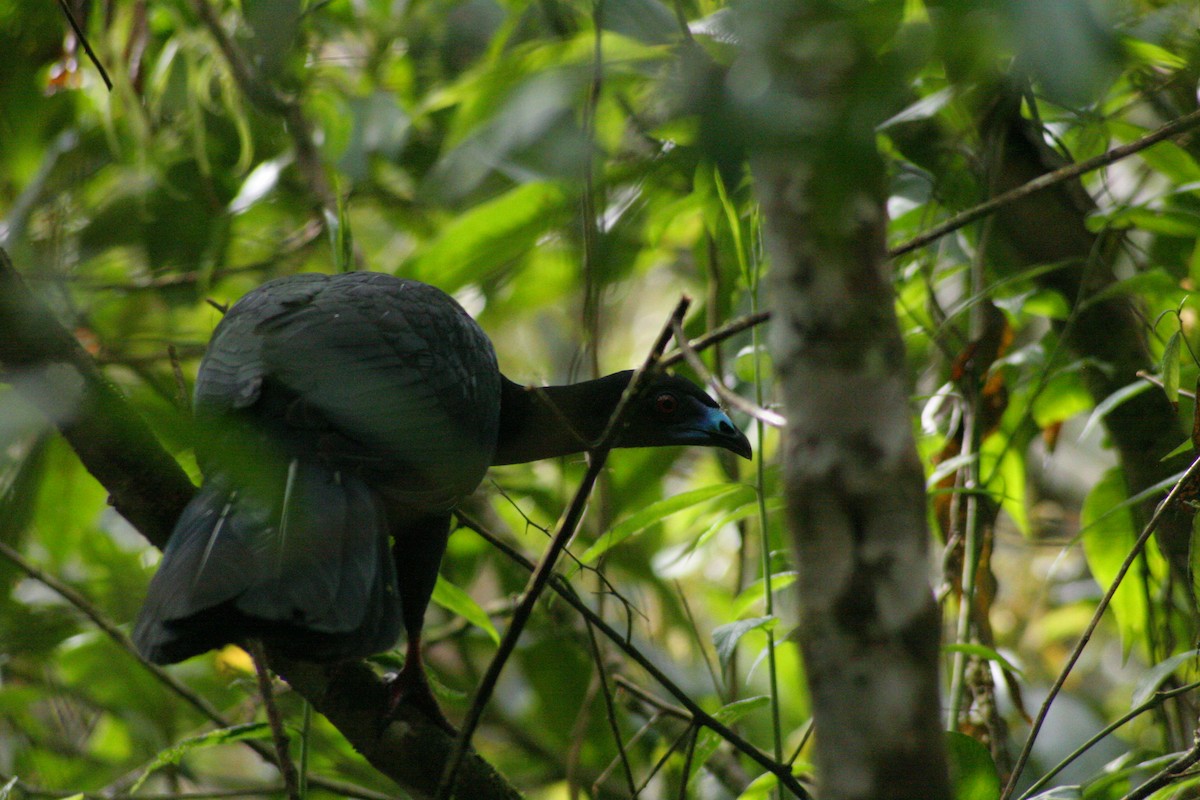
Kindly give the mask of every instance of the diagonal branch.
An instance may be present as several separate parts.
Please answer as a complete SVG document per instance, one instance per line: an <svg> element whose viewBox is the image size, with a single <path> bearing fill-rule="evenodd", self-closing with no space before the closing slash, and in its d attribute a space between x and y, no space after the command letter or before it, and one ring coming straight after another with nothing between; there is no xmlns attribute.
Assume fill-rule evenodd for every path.
<svg viewBox="0 0 1200 800"><path fill-rule="evenodd" d="M894 258L907 254L927 245L948 234L995 212L1001 208L1029 197L1034 194L1066 182L1135 154L1165 140L1200 126L1200 109L1179 118L1132 142L1115 147L1099 155L1041 175L1023 184L952 216L944 222L889 250L888 257Z"/></svg>
<svg viewBox="0 0 1200 800"><path fill-rule="evenodd" d="M568 582L556 573L548 585L591 625L601 632L678 701L684 710L669 708L661 709L676 716L683 714L684 718L711 730L776 777L795 797L811 800L811 795L802 787L786 765L777 762L703 709L691 696L633 644L629 637L621 634L579 598ZM535 568L534 563L494 535L477 520L459 508L455 513L460 523L478 534L515 563L532 573Z"/></svg>
<svg viewBox="0 0 1200 800"><path fill-rule="evenodd" d="M573 538L584 513L594 485L603 467L612 444L624 423L626 411L641 390L647 377L654 371L671 335L671 327L669 322L659 334L645 362L635 371L616 408L590 454L589 467L555 535L530 579L503 638L476 691L451 756L446 764L436 796L438 800L448 800L461 781L458 770L474 732L491 697L504 666L511 655L536 604L551 578L559 557ZM670 319L681 319L690 304L690 298L684 297L678 303Z"/></svg>

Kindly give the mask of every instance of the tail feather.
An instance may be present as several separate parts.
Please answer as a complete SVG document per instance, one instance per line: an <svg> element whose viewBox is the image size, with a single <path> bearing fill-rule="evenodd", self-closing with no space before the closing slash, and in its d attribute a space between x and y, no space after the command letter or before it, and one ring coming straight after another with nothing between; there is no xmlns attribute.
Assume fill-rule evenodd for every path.
<svg viewBox="0 0 1200 800"><path fill-rule="evenodd" d="M292 460L272 491L237 488L219 472L210 476L181 517L169 542L133 632L138 650L155 663L173 663L222 644L256 636L289 654L309 660L330 661L367 655L393 647L401 631L401 618L395 571L388 542L388 517L381 499L360 479L304 460Z"/></svg>

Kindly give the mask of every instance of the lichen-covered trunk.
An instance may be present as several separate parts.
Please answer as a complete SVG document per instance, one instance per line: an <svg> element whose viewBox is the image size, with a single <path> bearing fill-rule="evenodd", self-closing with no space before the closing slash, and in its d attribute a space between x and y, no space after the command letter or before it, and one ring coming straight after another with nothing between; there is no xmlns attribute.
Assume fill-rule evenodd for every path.
<svg viewBox="0 0 1200 800"><path fill-rule="evenodd" d="M948 800L950 793L940 720L938 669L939 618L931 591L923 473L913 441L903 345L894 312L885 243L885 183L882 162L875 149L874 130L900 95L900 70L879 60L871 29L841 3L763 3L747 22L742 59L730 76L756 75L757 97L745 93L743 120L764 125L752 139L752 172L764 215L773 321L771 347L788 421L783 457L789 523L796 553L802 614L800 638L813 705L818 796L825 800Z"/></svg>

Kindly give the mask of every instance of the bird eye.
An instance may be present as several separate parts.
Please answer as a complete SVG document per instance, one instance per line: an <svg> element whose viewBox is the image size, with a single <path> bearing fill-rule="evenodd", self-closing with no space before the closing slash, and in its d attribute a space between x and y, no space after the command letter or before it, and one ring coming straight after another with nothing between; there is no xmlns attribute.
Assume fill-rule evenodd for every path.
<svg viewBox="0 0 1200 800"><path fill-rule="evenodd" d="M665 415L671 415L676 412L678 405L678 399L673 395L668 393L664 393L657 396L655 400L655 407L658 413Z"/></svg>

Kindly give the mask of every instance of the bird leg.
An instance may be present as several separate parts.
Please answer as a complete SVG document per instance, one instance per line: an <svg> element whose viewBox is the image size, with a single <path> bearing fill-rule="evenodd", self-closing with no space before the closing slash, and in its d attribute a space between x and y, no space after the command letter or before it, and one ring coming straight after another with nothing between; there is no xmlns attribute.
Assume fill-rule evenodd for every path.
<svg viewBox="0 0 1200 800"><path fill-rule="evenodd" d="M406 652L405 662L401 669L389 683L389 698L386 719L390 721L395 718L402 706L410 706L422 712L451 736L457 736L457 731L443 714L431 690L422 660L420 637L418 633L409 635Z"/></svg>
<svg viewBox="0 0 1200 800"><path fill-rule="evenodd" d="M437 581L439 567L449 535L450 517L448 513L430 514L392 507L391 512L393 544L392 552L396 567L400 605L407 638L407 651L404 665L391 684L387 719L392 720L402 705L410 705L422 711L433 721L454 736L457 732L444 717L431 691L422 660L421 637L425 613Z"/></svg>

